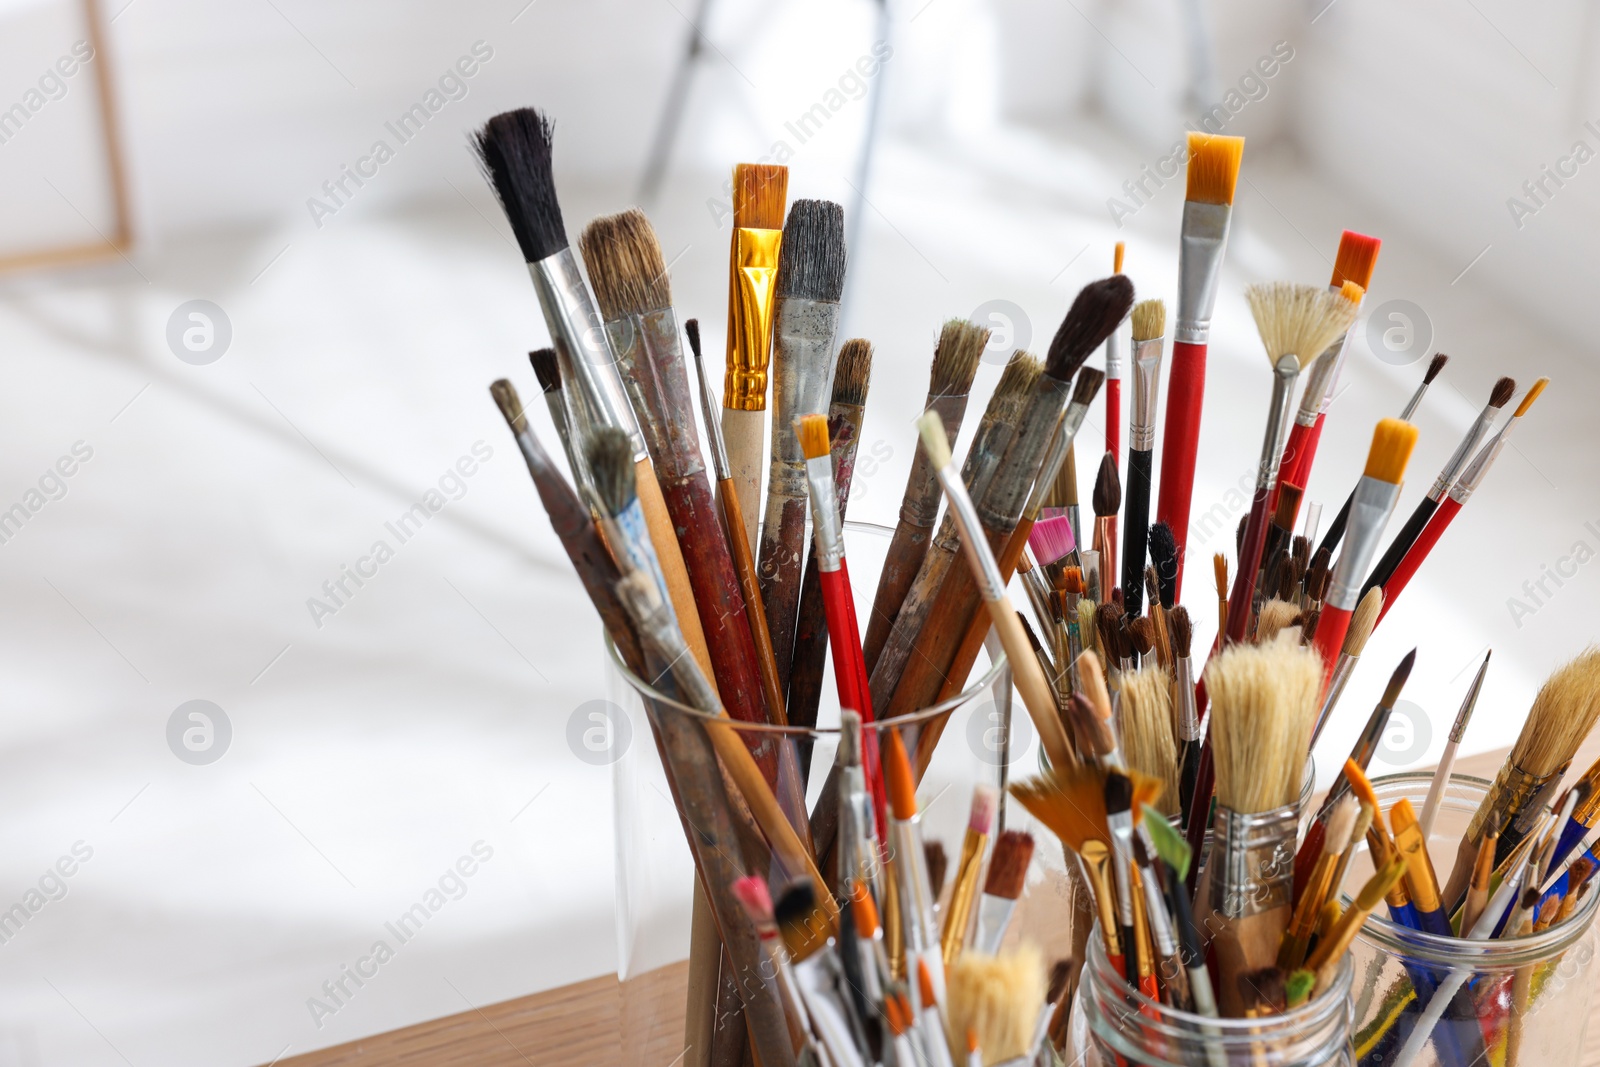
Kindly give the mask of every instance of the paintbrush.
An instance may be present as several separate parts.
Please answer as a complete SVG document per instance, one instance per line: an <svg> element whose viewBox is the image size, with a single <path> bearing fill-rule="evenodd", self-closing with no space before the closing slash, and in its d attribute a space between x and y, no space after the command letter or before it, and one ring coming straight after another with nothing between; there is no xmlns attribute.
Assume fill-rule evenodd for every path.
<svg viewBox="0 0 1600 1067"><path fill-rule="evenodd" d="M1460 930L1470 930L1476 925L1487 905L1495 864L1494 858L1498 841L1498 833L1490 830L1479 842L1470 877L1468 890L1461 911Z"/></svg>
<svg viewBox="0 0 1600 1067"><path fill-rule="evenodd" d="M1213 848L1201 897L1204 927L1212 932L1211 949L1217 965L1222 1014L1238 1016L1245 1006L1238 997L1237 976L1272 965L1292 914L1293 851L1298 819L1297 803L1320 683L1320 667L1314 654L1285 640L1269 646L1233 645L1222 650L1207 665L1205 676L1211 703L1210 742L1215 759L1217 804Z"/></svg>
<svg viewBox="0 0 1600 1067"><path fill-rule="evenodd" d="M1114 465L1120 466L1122 449L1121 443L1122 399L1121 383L1124 369L1124 354L1120 326L1105 338L1105 450L1112 455ZM1122 275L1125 252L1125 242L1118 241L1114 246L1113 275Z"/></svg>
<svg viewBox="0 0 1600 1067"><path fill-rule="evenodd" d="M1125 605L1130 615L1138 615L1142 609L1142 583L1149 532L1149 510L1155 439L1155 417L1158 406L1166 313L1163 301L1155 299L1138 302L1131 312L1133 349L1134 385L1130 425L1122 572Z"/></svg>
<svg viewBox="0 0 1600 1067"><path fill-rule="evenodd" d="M1550 379L1540 377L1526 393L1511 417L1494 437L1481 448L1429 520L1384 586L1386 613L1389 606L1405 587L1458 513L1471 497L1502 450L1511 431L1542 393Z"/></svg>
<svg viewBox="0 0 1600 1067"><path fill-rule="evenodd" d="M1422 931L1442 937L1454 936L1448 918L1442 906L1437 879L1415 811L1408 798L1401 798L1390 811L1389 816L1395 847L1408 862L1407 883Z"/></svg>
<svg viewBox="0 0 1600 1067"><path fill-rule="evenodd" d="M1333 570L1314 641L1324 660L1329 687L1351 620L1361 594L1359 583L1397 500L1405 469L1418 436L1415 425L1385 418L1376 425L1363 476L1354 493L1348 540Z"/></svg>
<svg viewBox="0 0 1600 1067"><path fill-rule="evenodd" d="M746 540L754 554L761 499L761 468L772 332L787 193L787 167L775 165L737 164L733 174L733 230L730 253L727 347L721 426L740 503Z"/></svg>
<svg viewBox="0 0 1600 1067"><path fill-rule="evenodd" d="M1070 447L1053 490L1060 502L1061 513L1069 519L1075 543L1082 544L1077 475L1075 460L1075 450Z"/></svg>
<svg viewBox="0 0 1600 1067"><path fill-rule="evenodd" d="M1134 788L1132 779L1120 771L1112 770L1106 774L1103 789L1104 808L1113 858L1112 873L1116 897L1119 937L1124 950L1124 974L1130 985L1135 985L1148 995L1153 997L1155 990L1147 987L1146 977L1150 970L1142 939L1136 932L1138 912L1133 834L1134 816L1132 811Z"/></svg>
<svg viewBox="0 0 1600 1067"><path fill-rule="evenodd" d="M667 511L683 549L683 559L701 627L708 641L712 670L730 716L743 721L785 723L782 695L764 677L734 565L719 524L692 414L693 404L666 268L654 230L642 212L632 210L595 220L585 227L580 243L612 351L618 361L638 423L648 445Z"/></svg>
<svg viewBox="0 0 1600 1067"><path fill-rule="evenodd" d="M572 431L567 415L567 406L563 394L558 357L553 348L543 348L529 352L530 362L547 404L551 419L568 463L574 484L588 492L588 476L582 465L580 445Z"/></svg>
<svg viewBox="0 0 1600 1067"><path fill-rule="evenodd" d="M1499 412L1515 393L1515 380L1509 377L1502 377L1496 381L1486 404L1446 463L1425 497L1418 504L1365 581L1362 589L1384 587L1438 508L1440 503L1472 458Z"/></svg>
<svg viewBox="0 0 1600 1067"><path fill-rule="evenodd" d="M1007 830L996 836L982 893L978 902L978 913L968 952L992 955L998 951L1025 882L1035 845L1033 837L1025 831Z"/></svg>
<svg viewBox="0 0 1600 1067"><path fill-rule="evenodd" d="M1328 936L1320 941L1306 962L1306 968L1316 973L1316 991L1331 987L1345 955L1366 920L1404 874L1408 866L1403 858L1395 857L1379 869L1363 886Z"/></svg>
<svg viewBox="0 0 1600 1067"><path fill-rule="evenodd" d="M768 994L784 1006L792 1040L796 1048L802 1048L810 1039L806 1026L807 1014L801 1001L790 962L776 924L773 902L767 884L758 877L747 876L734 881L732 889L758 935L768 966L762 968L756 978L765 988Z"/></svg>
<svg viewBox="0 0 1600 1067"><path fill-rule="evenodd" d="M1001 955L963 954L951 969L945 1016L947 1038L950 1048L967 1048L965 1034L972 1031L989 1067L1030 1062L1038 1033L1038 1024L1047 991L1047 971L1038 948L1025 943L1014 950Z"/></svg>
<svg viewBox="0 0 1600 1067"><path fill-rule="evenodd" d="M1458 748L1475 708L1492 654L1492 649L1486 653L1463 701L1449 733L1446 746L1431 783L1419 821L1421 833L1424 840L1430 838L1444 790L1450 779Z"/></svg>
<svg viewBox="0 0 1600 1067"><path fill-rule="evenodd" d="M834 345L845 273L843 208L829 201L797 200L791 207L785 228L777 282L777 301L773 333L773 406L771 459L757 561L765 609L781 683L786 690L792 661L805 546L807 505L807 464L792 430L796 419L812 416L825 417L836 352Z"/></svg>
<svg viewBox="0 0 1600 1067"><path fill-rule="evenodd" d="M1097 473L1092 499L1095 518L1093 546L1100 558L1101 598L1103 603L1111 601L1111 590L1117 585L1116 548L1116 535L1117 515L1121 502L1121 486L1114 457L1109 452L1104 455Z"/></svg>
<svg viewBox="0 0 1600 1067"><path fill-rule="evenodd" d="M1313 736L1314 746L1328 721L1334 708L1340 699L1372 633L1383 607L1383 590L1372 590L1362 597L1348 625L1338 659L1326 689Z"/></svg>
<svg viewBox="0 0 1600 1067"><path fill-rule="evenodd" d="M1541 687L1516 742L1462 838L1455 864L1442 897L1451 912L1464 893L1479 839L1491 828L1500 832L1495 865L1503 864L1507 856L1528 834L1581 742L1588 736L1600 712L1600 652L1592 647L1553 673Z"/></svg>
<svg viewBox="0 0 1600 1067"><path fill-rule="evenodd" d="M829 926L820 921L815 897L809 884L800 883L781 894L775 908L775 917L791 966L791 972L820 1044L837 1067L868 1067L861 1050L866 1047L864 1031L840 985L843 971Z"/></svg>
<svg viewBox="0 0 1600 1067"><path fill-rule="evenodd" d="M528 269L560 362L563 393L569 403L569 431L585 442L602 427L613 427L628 434L639 498L683 634L704 672L711 673L712 664L679 545L650 460L647 445L633 414L600 318L567 238L551 169L551 121L534 109L521 109L496 115L474 136L473 143L481 164L501 204Z"/></svg>
<svg viewBox="0 0 1600 1067"><path fill-rule="evenodd" d="M875 665L890 629L928 550L938 512L940 493L935 475L924 452L919 450L914 456L902 498L896 528L887 550L864 639L864 656L870 671ZM963 421L973 380L990 337L990 330L967 321L953 319L944 323L935 349L924 410L936 411L942 420L952 449Z"/></svg>
<svg viewBox="0 0 1600 1067"><path fill-rule="evenodd" d="M949 509L960 532L979 592L1003 645L1019 691L1051 763L1060 766L1072 763L1074 756L1060 723L1054 693L1029 644L1007 593L1004 580L986 539L975 507L961 481L950 454L945 433L937 412L927 411L917 420L922 442L949 503Z"/></svg>
<svg viewBox="0 0 1600 1067"><path fill-rule="evenodd" d="M852 339L842 344L835 371L828 420L831 458L837 492L837 503L841 524L846 518L873 356L872 346L862 339ZM813 727L816 723L828 643L825 605L822 593L817 555L813 552L806 562L795 628L795 643L786 702L791 725ZM801 745L801 769L809 774L811 747L809 740Z"/></svg>
<svg viewBox="0 0 1600 1067"><path fill-rule="evenodd" d="M1561 823L1561 831L1554 844L1547 866L1551 868L1564 862L1571 853L1582 844L1583 839L1600 820L1600 760L1596 760L1573 786L1573 792L1582 790L1581 796L1569 818Z"/></svg>
<svg viewBox="0 0 1600 1067"><path fill-rule="evenodd" d="M1328 818L1321 851L1305 889L1297 898L1294 913L1277 953L1277 966L1288 972L1299 968L1303 963L1322 905L1330 889L1332 876L1342 854L1350 847L1361 805L1354 796L1346 795L1334 807Z"/></svg>
<svg viewBox="0 0 1600 1067"><path fill-rule="evenodd" d="M930 971L925 959L918 961L917 971L918 1005L918 1021L921 1028L929 1067L954 1067L950 1046L946 1036L944 1019L939 1002L939 995L933 985Z"/></svg>
<svg viewBox="0 0 1600 1067"><path fill-rule="evenodd" d="M968 823L949 902L945 910L940 940L943 959L947 967L963 949L972 917L973 906L979 894L979 881L987 843L993 829L998 800L997 790L986 783L979 783L974 787Z"/></svg>
<svg viewBox="0 0 1600 1067"><path fill-rule="evenodd" d="M916 800L910 759L898 730L888 729L884 747L884 770L891 811L888 840L903 925L907 972L916 961L927 961L937 994L944 994L944 972L939 935L934 913L934 899L926 866L920 815Z"/></svg>
<svg viewBox="0 0 1600 1067"><path fill-rule="evenodd" d="M1449 357L1440 352L1432 358L1421 382L1408 401L1399 417L1401 421L1410 421L1432 382L1448 362ZM1318 547L1319 551L1326 550L1331 554L1340 544L1347 525L1354 498L1353 489L1342 506Z"/></svg>
<svg viewBox="0 0 1600 1067"><path fill-rule="evenodd" d="M1227 238L1244 139L1191 132L1188 136L1187 183L1181 230L1177 311L1163 440L1163 456L1156 516L1173 530L1178 546L1178 589L1180 594L1195 468L1199 441L1210 324Z"/></svg>
<svg viewBox="0 0 1600 1067"><path fill-rule="evenodd" d="M1151 665L1123 674L1121 681L1119 716L1121 748L1128 765L1161 784L1161 795L1153 806L1164 816L1170 817L1180 810L1178 746L1173 727L1172 679L1163 668Z"/></svg>
<svg viewBox="0 0 1600 1067"><path fill-rule="evenodd" d="M1178 795L1182 826L1188 826L1194 796L1194 782L1201 750L1202 732L1195 695L1195 686L1192 656L1193 625L1187 609L1180 604L1174 608L1171 616L1174 659L1173 691L1175 708L1175 736L1180 749Z"/></svg>
<svg viewBox="0 0 1600 1067"><path fill-rule="evenodd" d="M868 788L862 757L863 732L860 714L850 709L842 709L836 764L840 769L839 786L841 796L839 838L838 883L843 886L852 881L862 882L870 887L875 898L881 898L884 892L883 855L873 794Z"/></svg>
<svg viewBox="0 0 1600 1067"><path fill-rule="evenodd" d="M1346 358L1348 331L1332 343L1309 377L1284 449L1281 467L1282 482L1307 486L1328 409L1334 399L1340 374ZM1341 236L1331 277L1330 291L1339 291L1346 281L1355 282L1364 292L1369 289L1381 243L1380 239L1345 230ZM1270 505L1277 507L1276 494Z"/></svg>

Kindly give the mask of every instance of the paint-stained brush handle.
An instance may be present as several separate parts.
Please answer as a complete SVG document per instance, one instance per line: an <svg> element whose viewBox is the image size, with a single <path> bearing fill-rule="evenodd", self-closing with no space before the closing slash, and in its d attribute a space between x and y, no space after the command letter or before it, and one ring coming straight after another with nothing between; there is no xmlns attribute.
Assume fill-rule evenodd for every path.
<svg viewBox="0 0 1600 1067"><path fill-rule="evenodd" d="M731 561L744 601L746 623L750 631L760 676L761 689L766 702L770 721L781 724L787 723L786 705L776 666L754 559L748 542L743 539L744 519L734 479L720 481L718 488Z"/></svg>
<svg viewBox="0 0 1600 1067"><path fill-rule="evenodd" d="M714 666L684 557L672 519L652 464L647 457L636 462L635 473L637 494L680 627L692 653L707 677L715 679Z"/></svg>

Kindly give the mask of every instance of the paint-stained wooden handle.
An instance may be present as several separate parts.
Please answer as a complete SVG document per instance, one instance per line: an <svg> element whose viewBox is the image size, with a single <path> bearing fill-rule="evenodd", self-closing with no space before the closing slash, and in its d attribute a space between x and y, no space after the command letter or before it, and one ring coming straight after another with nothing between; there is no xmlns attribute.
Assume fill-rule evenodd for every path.
<svg viewBox="0 0 1600 1067"><path fill-rule="evenodd" d="M637 493L668 589L668 593L684 637L707 679L715 686L716 680L705 635L679 543L651 462L647 457L636 464L636 481Z"/></svg>
<svg viewBox="0 0 1600 1067"><path fill-rule="evenodd" d="M758 523L762 501L761 491L764 449L766 442L766 411L749 411L724 408L722 412L722 430L730 467L731 480L737 488L747 545L758 545Z"/></svg>

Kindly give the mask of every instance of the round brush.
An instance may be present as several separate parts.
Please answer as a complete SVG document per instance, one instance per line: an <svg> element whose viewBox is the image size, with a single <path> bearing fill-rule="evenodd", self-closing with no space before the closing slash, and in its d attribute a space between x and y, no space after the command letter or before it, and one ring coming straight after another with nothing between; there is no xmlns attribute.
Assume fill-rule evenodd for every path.
<svg viewBox="0 0 1600 1067"><path fill-rule="evenodd" d="M1135 305L1131 313L1134 373L1134 386L1130 425L1122 556L1122 583L1126 611L1135 617L1141 613L1146 550L1150 534L1149 519L1155 439L1155 416L1158 409L1160 378L1166 315L1164 302L1158 300L1146 300Z"/></svg>

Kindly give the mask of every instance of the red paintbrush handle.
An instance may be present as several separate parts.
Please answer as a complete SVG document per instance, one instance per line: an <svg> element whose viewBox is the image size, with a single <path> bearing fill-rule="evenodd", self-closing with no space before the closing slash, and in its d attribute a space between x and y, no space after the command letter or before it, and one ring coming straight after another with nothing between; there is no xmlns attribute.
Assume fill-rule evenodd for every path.
<svg viewBox="0 0 1600 1067"><path fill-rule="evenodd" d="M1306 487L1317 452L1326 418L1325 414L1319 414L1310 430L1299 460L1296 466L1296 484Z"/></svg>
<svg viewBox="0 0 1600 1067"><path fill-rule="evenodd" d="M1304 488L1305 484L1300 472L1305 461L1305 450L1313 432L1313 427L1302 425L1298 422L1293 422L1280 460L1279 475L1268 500L1268 514L1275 514L1282 487L1286 482L1295 484Z"/></svg>
<svg viewBox="0 0 1600 1067"><path fill-rule="evenodd" d="M1256 491L1239 554L1237 571L1229 599L1227 642L1232 643L1243 641L1249 632L1252 618L1252 608L1257 576L1265 543L1268 524L1267 505L1268 490L1263 486Z"/></svg>
<svg viewBox="0 0 1600 1067"><path fill-rule="evenodd" d="M1105 391L1105 422L1106 450L1112 454L1114 463L1120 470L1121 458L1121 378L1107 378L1104 383Z"/></svg>
<svg viewBox="0 0 1600 1067"><path fill-rule="evenodd" d="M1319 652L1323 656L1325 667L1324 687L1332 675L1338 660L1353 613L1349 610L1325 605L1318 620L1314 641Z"/></svg>
<svg viewBox="0 0 1600 1067"><path fill-rule="evenodd" d="M1294 868L1293 901L1297 907L1322 853L1326 829L1324 822L1319 818L1311 823L1295 859Z"/></svg>
<svg viewBox="0 0 1600 1067"><path fill-rule="evenodd" d="M1418 568L1431 551L1462 506L1459 502L1447 497L1440 505L1412 545L1383 588L1383 603L1378 619L1380 623Z"/></svg>
<svg viewBox="0 0 1600 1067"><path fill-rule="evenodd" d="M1177 594L1181 598L1190 510L1203 403L1207 346L1175 341L1173 347L1163 439L1162 458L1156 519L1170 527L1177 544Z"/></svg>
<svg viewBox="0 0 1600 1067"><path fill-rule="evenodd" d="M841 708L856 711L862 718L862 762L877 817L879 840L887 843L886 794L883 787L877 731L868 727L874 720L869 681L865 668L847 565L841 557L838 570L821 570L819 576L826 611L828 632Z"/></svg>

